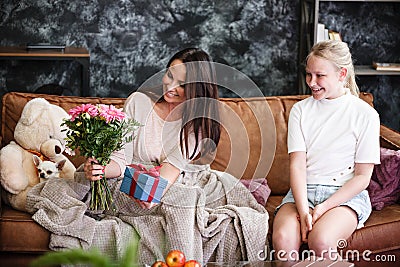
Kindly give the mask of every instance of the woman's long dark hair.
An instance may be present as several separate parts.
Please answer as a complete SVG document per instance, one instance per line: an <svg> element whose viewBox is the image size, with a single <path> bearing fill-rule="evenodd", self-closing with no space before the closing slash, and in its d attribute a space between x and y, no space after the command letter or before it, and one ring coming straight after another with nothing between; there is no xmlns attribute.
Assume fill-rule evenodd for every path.
<svg viewBox="0 0 400 267"><path fill-rule="evenodd" d="M220 132L218 100L218 88L216 82L216 76L213 64L208 54L202 50L197 48L187 48L175 54L169 61L167 67L169 67L174 60L179 59L185 64L186 70L186 81L184 87L187 101L185 101L182 113L182 128L180 134L180 144L182 152L189 159L194 159L198 151L201 139L206 140L202 144L201 155L213 152L219 143L220 136ZM189 135L193 132L195 139L195 146L191 154L189 150Z"/></svg>

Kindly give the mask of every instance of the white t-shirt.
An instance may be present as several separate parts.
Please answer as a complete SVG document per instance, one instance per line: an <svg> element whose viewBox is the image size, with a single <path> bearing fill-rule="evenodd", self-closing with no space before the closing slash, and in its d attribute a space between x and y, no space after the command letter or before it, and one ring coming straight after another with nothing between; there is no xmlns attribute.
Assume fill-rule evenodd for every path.
<svg viewBox="0 0 400 267"><path fill-rule="evenodd" d="M288 129L288 152L302 151L306 152L307 172L307 184L315 184L334 185L341 186L354 176L354 169L355 163L369 163L380 164L380 158L379 140L380 128L380 122L378 113L369 105L364 101L354 96L346 88L346 94L335 99L327 100L329 99L315 100L312 96L294 104L289 116Z"/></svg>

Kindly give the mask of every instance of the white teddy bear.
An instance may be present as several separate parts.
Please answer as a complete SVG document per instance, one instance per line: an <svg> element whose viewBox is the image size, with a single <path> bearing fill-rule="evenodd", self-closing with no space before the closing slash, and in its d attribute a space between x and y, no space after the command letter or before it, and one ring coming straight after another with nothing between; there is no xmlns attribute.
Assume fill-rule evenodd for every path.
<svg viewBox="0 0 400 267"><path fill-rule="evenodd" d="M66 135L61 126L64 118L68 118L67 112L59 106L51 104L46 100L42 98L36 98L29 101L24 108L14 131L14 136L15 142L12 141L0 150L0 178L1 184L4 189L2 195L4 201L17 210L26 211L25 205L27 193L32 187L40 182L33 159L33 154L40 155L49 160L56 162L66 159L66 162L60 174L61 178L74 179L75 168L71 161L62 154L65 149L65 139Z"/></svg>

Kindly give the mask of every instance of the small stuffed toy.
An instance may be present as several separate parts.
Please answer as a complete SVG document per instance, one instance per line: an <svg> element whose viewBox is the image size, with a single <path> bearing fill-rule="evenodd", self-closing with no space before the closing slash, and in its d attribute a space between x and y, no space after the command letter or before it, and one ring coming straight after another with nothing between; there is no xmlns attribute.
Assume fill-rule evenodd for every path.
<svg viewBox="0 0 400 267"><path fill-rule="evenodd" d="M49 160L55 162L59 162L65 159L65 163L59 176L62 178L73 179L76 168L69 159L62 154L65 150L65 140L66 134L62 130L61 124L64 118L68 118L67 112L59 106L51 104L46 100L42 98L36 98L29 101L24 108L14 131L14 140L0 150L0 178L1 184L4 189L2 196L4 201L17 210L26 211L25 205L27 193L32 187L40 182L36 167L33 160L33 155L37 155L43 160Z"/></svg>

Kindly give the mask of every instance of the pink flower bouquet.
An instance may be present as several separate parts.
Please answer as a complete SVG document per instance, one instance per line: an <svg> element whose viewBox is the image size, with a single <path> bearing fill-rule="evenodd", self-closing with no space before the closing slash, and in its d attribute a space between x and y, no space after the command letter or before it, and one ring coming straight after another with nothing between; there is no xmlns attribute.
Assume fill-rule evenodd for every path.
<svg viewBox="0 0 400 267"><path fill-rule="evenodd" d="M66 134L67 147L73 150L78 150L80 155L87 157L94 157L103 167L109 163L112 152L122 149L124 144L132 140L134 131L140 124L133 119L127 118L125 113L111 105L97 104L99 105L83 104L71 109L68 113L71 117L62 123L68 127ZM92 181L91 190L91 200L89 208L93 210L104 209L111 209L113 202L111 193L105 178L96 181Z"/></svg>

